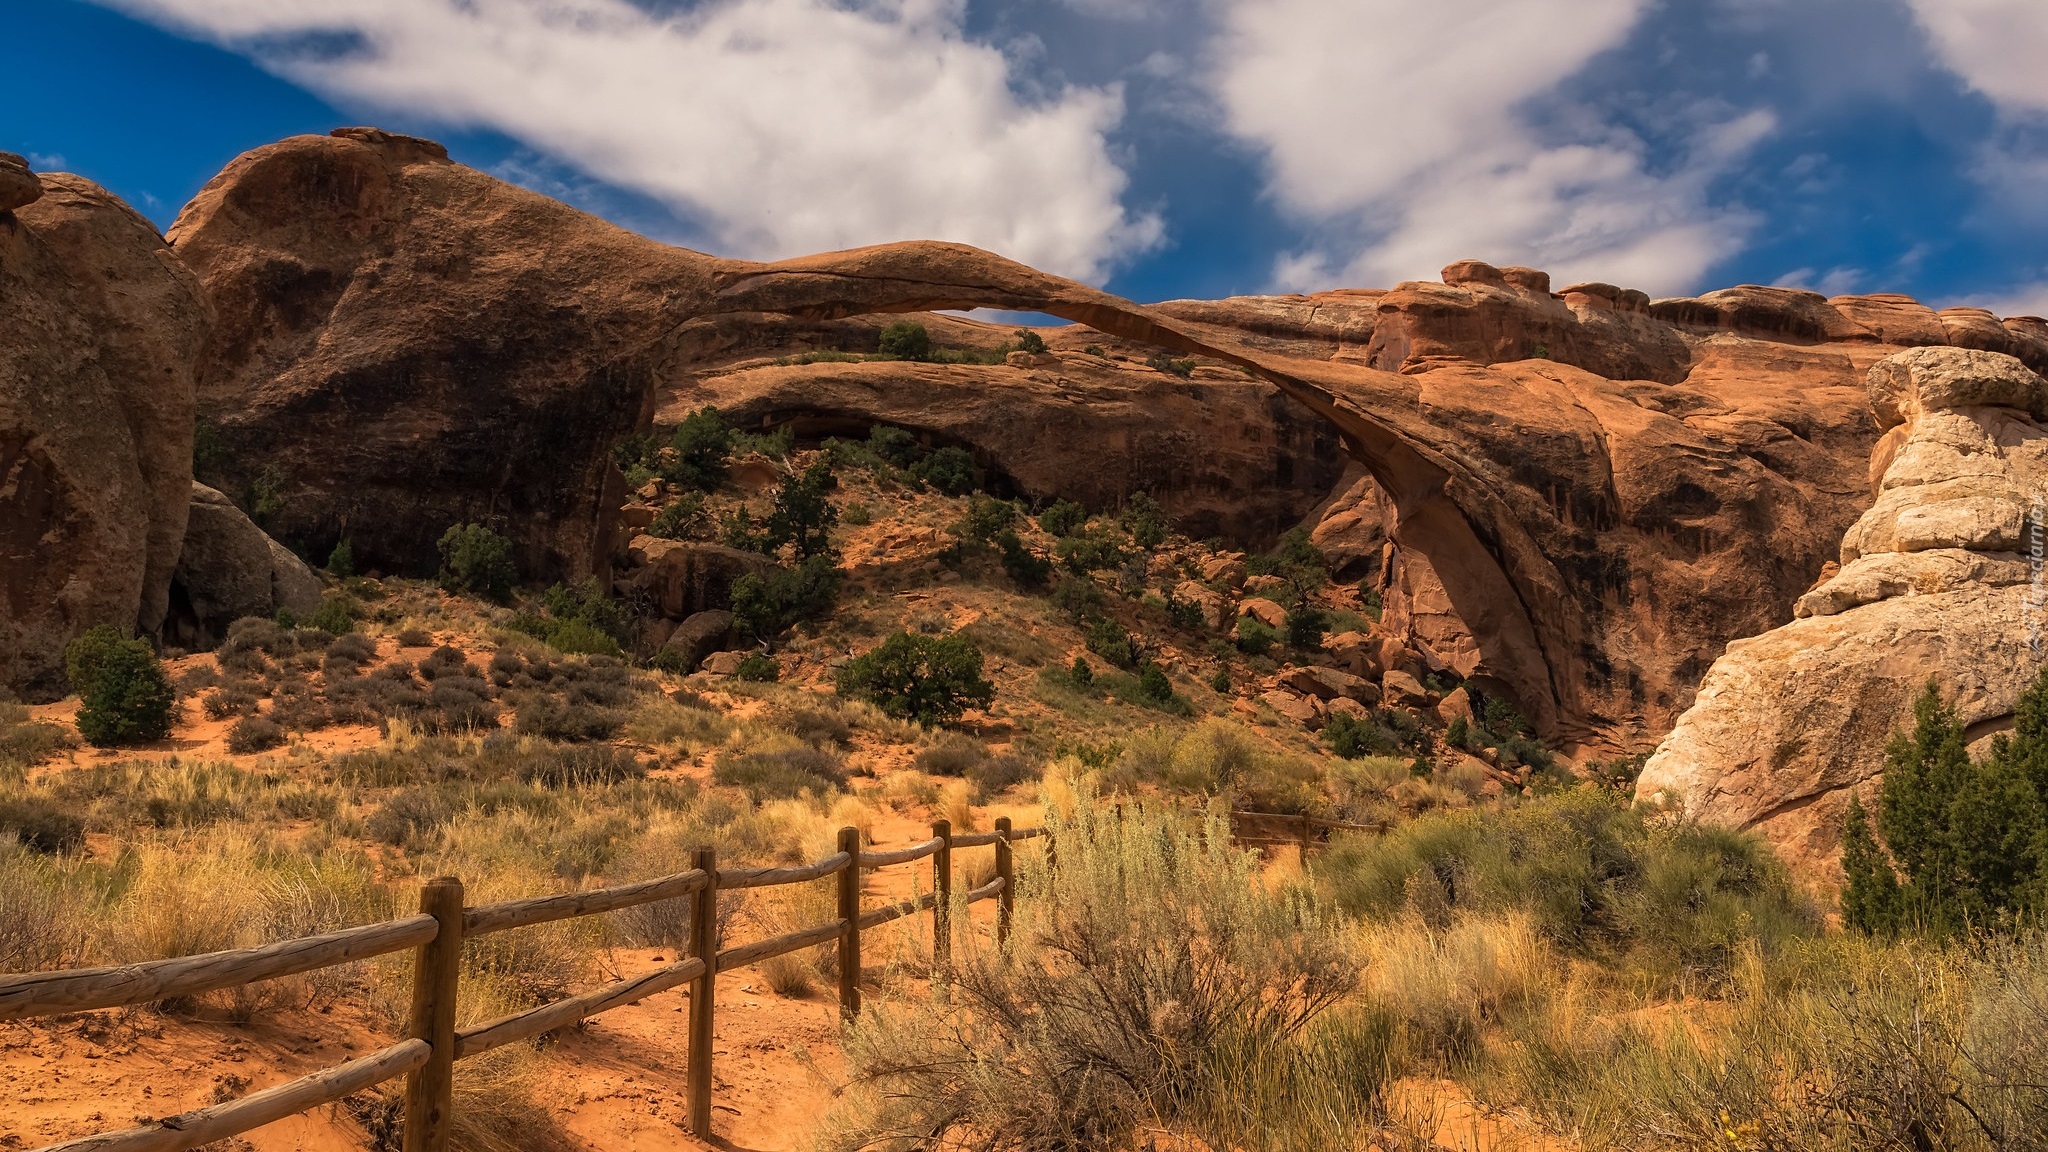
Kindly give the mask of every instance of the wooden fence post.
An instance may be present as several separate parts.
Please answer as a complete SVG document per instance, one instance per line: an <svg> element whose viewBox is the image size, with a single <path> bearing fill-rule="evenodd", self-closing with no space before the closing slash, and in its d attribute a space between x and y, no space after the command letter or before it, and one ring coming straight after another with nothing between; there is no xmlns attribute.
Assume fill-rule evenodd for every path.
<svg viewBox="0 0 2048 1152"><path fill-rule="evenodd" d="M932 835L942 841L934 855L934 927L933 956L935 967L944 968L950 964L951 829L949 821L943 819L932 823Z"/></svg>
<svg viewBox="0 0 2048 1152"><path fill-rule="evenodd" d="M1313 831L1313 824L1311 815L1306 812L1301 814L1300 849L1300 860L1303 870L1307 871Z"/></svg>
<svg viewBox="0 0 2048 1152"><path fill-rule="evenodd" d="M426 1062L409 1074L406 1082L403 1152L442 1152L447 1148L452 1125L452 1085L464 907L463 883L456 877L439 877L428 882L421 890L421 912L434 917L439 927L435 938L419 947L416 955L408 1037L426 1041L432 1050Z"/></svg>
<svg viewBox="0 0 2048 1152"><path fill-rule="evenodd" d="M690 955L703 961L704 971L691 985L689 1007L687 1072L688 1116L693 1134L707 1141L713 1137L711 1119L712 1061L717 954L717 877L714 848L704 847L694 850L692 867L705 873L706 883L693 897Z"/></svg>
<svg viewBox="0 0 2048 1152"><path fill-rule="evenodd" d="M843 1017L850 1020L858 1016L860 1008L859 980L861 960L859 915L860 911L861 871L860 866L861 838L857 827L844 827L838 834L838 851L849 854L849 862L838 877L838 916L844 923L838 951L840 1003Z"/></svg>
<svg viewBox="0 0 2048 1152"><path fill-rule="evenodd" d="M999 895L997 926L997 940L999 946L1007 942L1013 914L1015 877L1011 843L1012 821L1008 816L995 819L995 830L998 836L995 846L996 873L1003 883Z"/></svg>

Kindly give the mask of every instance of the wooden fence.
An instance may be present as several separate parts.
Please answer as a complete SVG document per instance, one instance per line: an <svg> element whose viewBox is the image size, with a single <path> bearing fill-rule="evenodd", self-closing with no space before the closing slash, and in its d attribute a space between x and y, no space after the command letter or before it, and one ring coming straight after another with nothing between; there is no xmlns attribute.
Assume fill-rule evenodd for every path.
<svg viewBox="0 0 2048 1152"><path fill-rule="evenodd" d="M963 905L996 898L998 939L1009 935L1015 890L1013 843L1049 834L1047 828L1013 829L1005 816L988 833L954 834L947 821L934 822L929 840L887 852L863 849L856 828L842 828L835 853L805 866L718 869L713 848L698 848L687 872L619 886L478 906L466 906L461 880L442 876L423 885L418 915L255 947L122 966L0 976L0 1021L132 1006L220 990L415 949L414 981L405 1040L374 1053L237 1099L158 1120L154 1124L45 1146L35 1152L179 1152L256 1128L403 1076L405 1152L442 1152L451 1133L453 1066L456 1062L688 984L687 1108L692 1132L709 1140L716 975L790 952L836 942L841 1012L850 1017L860 1010L861 932L929 909L933 916L934 963L947 964L951 953L953 850L993 845L995 877L964 894ZM568 998L465 1028L457 1028L462 942L467 938L686 897L692 899L688 955L675 963ZM718 892L806 883L836 876L838 916L825 924L760 941L721 949L716 932ZM1232 811L1234 841L1300 845L1305 860L1317 830L1378 831L1376 826L1321 820L1312 816ZM860 873L932 858L934 889L919 898L862 911ZM1237 820L1280 821L1291 833L1284 837L1239 835Z"/></svg>
<svg viewBox="0 0 2048 1152"><path fill-rule="evenodd" d="M717 974L808 947L837 942L841 1010L849 1016L859 1011L861 932L929 909L934 917L934 962L947 963L951 953L952 851L993 845L997 874L963 895L963 905L998 899L997 934L1008 936L1016 882L1012 844L1046 834L1043 828L1016 830L1001 817L991 833L953 834L947 821L934 822L930 840L888 852L863 850L856 828L841 829L835 853L806 866L719 869L713 848L697 848L689 871L637 883L488 905L467 906L459 879L443 876L423 885L418 915L256 947L122 966L0 976L0 1021L131 1006L219 990L416 949L407 1038L379 1051L231 1101L164 1118L150 1125L46 1146L36 1152L177 1152L241 1133L403 1076L405 1152L442 1152L451 1132L453 1065L459 1061L688 984L689 1002L687 1080L688 1116L693 1133L710 1139L715 983ZM466 938L685 897L692 899L688 956L661 969L522 1012L457 1028L462 943ZM716 935L718 892L804 883L837 876L837 918L774 938L722 948ZM861 910L861 872L932 858L934 889L921 897L866 911Z"/></svg>

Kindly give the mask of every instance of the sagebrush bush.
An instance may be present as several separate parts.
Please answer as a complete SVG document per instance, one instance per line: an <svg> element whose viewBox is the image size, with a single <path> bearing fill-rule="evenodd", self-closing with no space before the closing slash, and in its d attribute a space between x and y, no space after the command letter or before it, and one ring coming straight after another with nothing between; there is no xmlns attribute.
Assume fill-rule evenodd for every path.
<svg viewBox="0 0 2048 1152"><path fill-rule="evenodd" d="M1227 827L1132 804L1116 819L1084 803L1071 821L1047 812L1059 846L1058 867L1021 869L1015 931L1002 949L971 931L956 952L946 994L868 1009L846 1033L847 1082L820 1141L827 1148L1081 1149L1129 1146L1144 1126L1190 1133L1215 1148L1301 1147L1286 1136L1313 1122L1322 1147L1347 1145L1376 1123L1385 1049L1366 1029L1352 1034L1333 1052L1317 1020L1354 985L1355 963L1307 889L1259 883L1255 856L1231 847ZM1322 1091L1293 1100L1285 1090L1253 1092L1251 1081L1286 1082L1310 1066L1329 1075ZM1239 1092L1260 1102L1256 1113L1243 1109Z"/></svg>
<svg viewBox="0 0 2048 1152"><path fill-rule="evenodd" d="M283 743L285 738L283 729L270 718L262 715L245 715L229 729L226 742L229 752L237 754L244 754L267 750Z"/></svg>
<svg viewBox="0 0 2048 1152"><path fill-rule="evenodd" d="M772 798L792 798L807 792L819 794L844 788L847 780L845 770L835 755L813 746L805 745L783 749L740 752L731 749L721 754L713 769L713 780L719 784L742 788L757 801Z"/></svg>

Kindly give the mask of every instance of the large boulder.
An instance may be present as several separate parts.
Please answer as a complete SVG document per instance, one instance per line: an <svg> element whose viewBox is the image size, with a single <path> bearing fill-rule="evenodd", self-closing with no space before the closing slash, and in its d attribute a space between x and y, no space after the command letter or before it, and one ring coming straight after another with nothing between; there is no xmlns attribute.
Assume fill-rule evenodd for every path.
<svg viewBox="0 0 2048 1152"><path fill-rule="evenodd" d="M683 674L694 672L705 659L714 653L730 649L736 642L733 616L730 612L716 609L696 612L680 622L662 645L662 652L672 654L680 663Z"/></svg>
<svg viewBox="0 0 2048 1152"><path fill-rule="evenodd" d="M196 481L191 484L191 503L186 534L172 583L173 609L165 630L166 642L189 649L210 648L221 642L233 620L247 616L272 617L282 608L303 620L319 610L324 585L306 563L268 535L222 493Z"/></svg>
<svg viewBox="0 0 2048 1152"><path fill-rule="evenodd" d="M213 319L198 280L178 262L150 222L88 180L65 174L30 175L10 157L0 159L0 228L0 523L0 686L31 700L52 699L64 692L63 649L72 637L97 624L155 636L165 620L172 572L185 532L193 447L194 363Z"/></svg>
<svg viewBox="0 0 2048 1152"><path fill-rule="evenodd" d="M730 607L732 584L744 574L765 577L774 571L776 562L760 554L712 544L639 536L632 541L629 552L633 566L620 582L629 594L644 597L655 610L670 620L684 621L701 614Z"/></svg>
<svg viewBox="0 0 2048 1152"><path fill-rule="evenodd" d="M1888 429L1872 456L1879 497L1843 537L1839 569L1796 602L1796 620L1753 638L1733 642L1709 671L1697 699L1647 764L1637 786L1640 799L1678 803L1699 819L1759 830L1817 882L1834 882L1843 812L1853 791L1872 787L1882 768L1886 741L1910 721L1911 702L1932 678L1976 740L2010 721L2018 697L2048 659L2037 562L2021 550L2037 546L2044 514L2034 495L2048 490L2048 384L2009 355L1950 347L1928 347L1893 355L1873 366L1868 381L1873 408Z"/></svg>

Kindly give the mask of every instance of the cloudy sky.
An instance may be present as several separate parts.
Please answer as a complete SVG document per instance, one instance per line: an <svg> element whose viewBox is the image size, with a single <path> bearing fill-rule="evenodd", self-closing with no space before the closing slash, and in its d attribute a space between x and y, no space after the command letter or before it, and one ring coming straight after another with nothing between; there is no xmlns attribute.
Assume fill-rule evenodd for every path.
<svg viewBox="0 0 2048 1152"><path fill-rule="evenodd" d="M769 258L902 238L962 240L1144 300L1396 283L1468 256L1673 295L1744 282L1912 294L1937 305L1978 302L2008 315L2048 311L2048 2L2029 0L105 0L8 0L9 65L0 71L0 147L103 182L162 224L236 152L290 134L365 122L443 140L455 157L667 241L725 254Z"/></svg>

